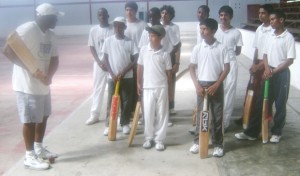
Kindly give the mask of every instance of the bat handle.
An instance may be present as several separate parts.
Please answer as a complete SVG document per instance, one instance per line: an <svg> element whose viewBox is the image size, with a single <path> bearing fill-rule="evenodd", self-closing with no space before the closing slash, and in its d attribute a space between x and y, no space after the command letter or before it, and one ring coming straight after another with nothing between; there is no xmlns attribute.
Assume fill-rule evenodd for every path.
<svg viewBox="0 0 300 176"><path fill-rule="evenodd" d="M265 80L264 93L264 98L267 99L268 99L268 95L269 91L268 88L269 90L269 80L267 80L269 79Z"/></svg>
<svg viewBox="0 0 300 176"><path fill-rule="evenodd" d="M203 107L203 111L207 111L208 109L208 97L207 88L205 88L204 91L204 96Z"/></svg>
<svg viewBox="0 0 300 176"><path fill-rule="evenodd" d="M120 82L120 80L118 80L116 84L114 95L116 95L117 96L119 92Z"/></svg>

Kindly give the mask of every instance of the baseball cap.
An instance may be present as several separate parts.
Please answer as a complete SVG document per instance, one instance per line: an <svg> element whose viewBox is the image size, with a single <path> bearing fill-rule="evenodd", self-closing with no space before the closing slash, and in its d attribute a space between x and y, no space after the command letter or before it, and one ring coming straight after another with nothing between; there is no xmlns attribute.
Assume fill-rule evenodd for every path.
<svg viewBox="0 0 300 176"><path fill-rule="evenodd" d="M159 36L160 36L164 37L166 33L166 32L163 26L161 25L154 25L150 27L148 25L145 29L149 32L154 33L158 35Z"/></svg>
<svg viewBox="0 0 300 176"><path fill-rule="evenodd" d="M126 21L124 17L117 17L112 21L114 22L118 22L123 23L126 27Z"/></svg>
<svg viewBox="0 0 300 176"><path fill-rule="evenodd" d="M52 4L44 3L42 4L41 4L36 8L37 16L53 15L59 16L63 16L64 14L64 13L57 10Z"/></svg>

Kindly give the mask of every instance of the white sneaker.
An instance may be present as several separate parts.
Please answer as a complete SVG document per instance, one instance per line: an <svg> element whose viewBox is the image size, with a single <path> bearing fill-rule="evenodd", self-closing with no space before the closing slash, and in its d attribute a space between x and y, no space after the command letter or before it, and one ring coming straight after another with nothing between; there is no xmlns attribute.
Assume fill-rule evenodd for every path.
<svg viewBox="0 0 300 176"><path fill-rule="evenodd" d="M220 157L224 156L224 153L223 148L219 147L215 147L214 149L213 156L216 157Z"/></svg>
<svg viewBox="0 0 300 176"><path fill-rule="evenodd" d="M130 129L128 125L124 125L122 129L123 134L129 135L128 134L130 133Z"/></svg>
<svg viewBox="0 0 300 176"><path fill-rule="evenodd" d="M190 152L194 154L198 154L199 152L199 145L197 144L193 144L189 150Z"/></svg>
<svg viewBox="0 0 300 176"><path fill-rule="evenodd" d="M109 127L105 127L103 134L104 136L108 136L109 131Z"/></svg>
<svg viewBox="0 0 300 176"><path fill-rule="evenodd" d="M248 140L252 141L257 139L258 138L254 138L247 135L242 132L240 133L236 133L235 136L237 139L242 140Z"/></svg>
<svg viewBox="0 0 300 176"><path fill-rule="evenodd" d="M87 125L91 125L96 123L100 121L99 118L94 117L90 117L90 118L86 120L85 124Z"/></svg>
<svg viewBox="0 0 300 176"><path fill-rule="evenodd" d="M176 115L176 111L174 109L170 109L169 112L170 115Z"/></svg>
<svg viewBox="0 0 300 176"><path fill-rule="evenodd" d="M143 145L143 148L146 149L150 149L152 147L152 143L151 140L146 140Z"/></svg>
<svg viewBox="0 0 300 176"><path fill-rule="evenodd" d="M163 151L165 149L164 144L160 141L156 142L156 143L155 147L157 151Z"/></svg>
<svg viewBox="0 0 300 176"><path fill-rule="evenodd" d="M40 158L46 160L53 158L57 158L58 156L58 154L50 152L50 151L45 148L47 147L44 147L40 148L35 148L35 152L38 158Z"/></svg>
<svg viewBox="0 0 300 176"><path fill-rule="evenodd" d="M270 139L270 142L273 143L279 143L281 136L277 135L272 135Z"/></svg>
<svg viewBox="0 0 300 176"><path fill-rule="evenodd" d="M49 169L50 166L49 163L46 162L38 158L38 157L34 155L32 156L26 156L24 160L24 164L25 168L29 169L38 170L45 170Z"/></svg>

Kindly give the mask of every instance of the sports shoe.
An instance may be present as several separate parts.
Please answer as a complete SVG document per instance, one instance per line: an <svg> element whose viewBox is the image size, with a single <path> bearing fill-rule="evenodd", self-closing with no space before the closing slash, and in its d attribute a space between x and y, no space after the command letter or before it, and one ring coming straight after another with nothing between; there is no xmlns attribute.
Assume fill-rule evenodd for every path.
<svg viewBox="0 0 300 176"><path fill-rule="evenodd" d="M236 133L235 136L237 139L242 140L248 140L252 141L257 139L258 138L254 138L247 135L242 132L240 133Z"/></svg>
<svg viewBox="0 0 300 176"><path fill-rule="evenodd" d="M103 134L104 136L108 136L109 131L109 127L105 127Z"/></svg>
<svg viewBox="0 0 300 176"><path fill-rule="evenodd" d="M130 129L128 125L124 125L122 129L123 134L129 135L128 134L130 133Z"/></svg>
<svg viewBox="0 0 300 176"><path fill-rule="evenodd" d="M216 157L220 157L224 156L224 153L223 148L219 147L215 147L214 149L213 156Z"/></svg>
<svg viewBox="0 0 300 176"><path fill-rule="evenodd" d="M40 158L44 160L47 160L51 158L57 158L58 156L58 154L50 152L50 151L45 148L47 147L43 147L41 148L35 148L35 152L38 158Z"/></svg>
<svg viewBox="0 0 300 176"><path fill-rule="evenodd" d="M281 136L277 135L272 135L270 139L270 142L273 143L279 143Z"/></svg>
<svg viewBox="0 0 300 176"><path fill-rule="evenodd" d="M96 123L100 121L99 118L94 117L90 117L90 118L86 120L85 124L87 125L91 125Z"/></svg>
<svg viewBox="0 0 300 176"><path fill-rule="evenodd" d="M193 144L189 150L191 153L195 154L199 153L199 145L197 144Z"/></svg>
<svg viewBox="0 0 300 176"><path fill-rule="evenodd" d="M41 159L40 159L35 155L29 155L31 156L26 156L24 160L24 164L25 168L29 169L38 170L45 170L49 169L50 166L49 163L46 162Z"/></svg>
<svg viewBox="0 0 300 176"><path fill-rule="evenodd" d="M176 111L174 109L170 109L169 112L170 115L176 115Z"/></svg>
<svg viewBox="0 0 300 176"><path fill-rule="evenodd" d="M143 145L143 148L146 149L150 149L152 147L152 143L151 140L146 140Z"/></svg>
<svg viewBox="0 0 300 176"><path fill-rule="evenodd" d="M157 141L155 147L157 151L163 151L165 148L164 144L160 141Z"/></svg>

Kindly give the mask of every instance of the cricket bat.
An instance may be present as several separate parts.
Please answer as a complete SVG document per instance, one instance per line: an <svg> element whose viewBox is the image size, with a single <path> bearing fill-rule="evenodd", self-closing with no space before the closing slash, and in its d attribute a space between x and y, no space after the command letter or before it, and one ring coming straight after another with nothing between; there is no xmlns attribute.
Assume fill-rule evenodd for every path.
<svg viewBox="0 0 300 176"><path fill-rule="evenodd" d="M25 66L29 71L29 72L33 74L37 72L38 70L38 64L36 61L36 60L33 55L27 47L23 41L20 37L17 32L14 32L8 36L7 43L10 47L15 53L19 59Z"/></svg>
<svg viewBox="0 0 300 176"><path fill-rule="evenodd" d="M251 75L250 80L250 82L248 86L247 94L245 103L244 107L243 118L243 127L245 130L248 126L248 124L250 116L252 106L252 102L254 93L253 86L253 81L254 77L255 76Z"/></svg>
<svg viewBox="0 0 300 176"><path fill-rule="evenodd" d="M141 104L139 100L136 105L135 111L134 115L131 129L128 140L128 147L130 147L136 134L136 132L138 125L139 115L141 107Z"/></svg>
<svg viewBox="0 0 300 176"><path fill-rule="evenodd" d="M269 86L269 80L265 80L264 93L263 107L262 114L262 132L261 130L262 137L262 141L263 143L267 143L268 141L268 136L269 138L268 131L268 121L269 111L268 113L269 107L268 97L269 91L268 92Z"/></svg>
<svg viewBox="0 0 300 176"><path fill-rule="evenodd" d="M112 96L111 107L110 114L109 127L108 140L111 141L115 141L116 139L117 128L118 112L119 108L120 100L119 92L120 80L118 80L115 87L115 91L113 97Z"/></svg>
<svg viewBox="0 0 300 176"><path fill-rule="evenodd" d="M199 143L200 149L199 147L200 158L203 159L208 157L209 136L209 116L208 101L208 97L206 89L204 93L203 110L201 111L200 118L200 124L199 139Z"/></svg>

